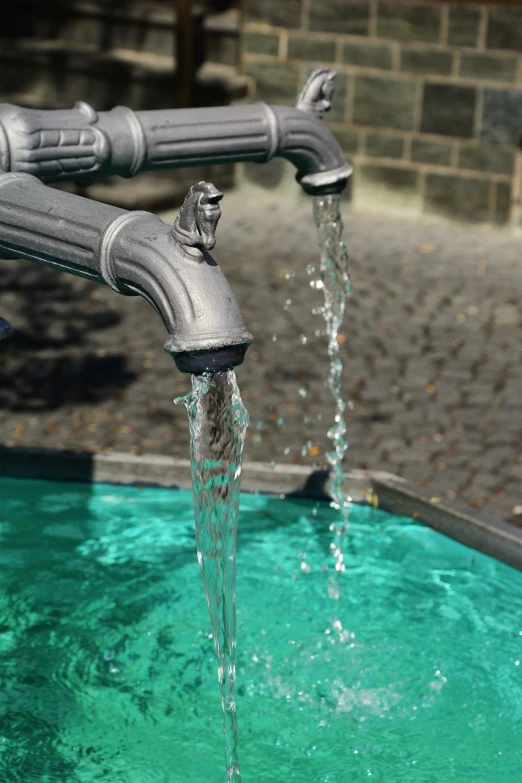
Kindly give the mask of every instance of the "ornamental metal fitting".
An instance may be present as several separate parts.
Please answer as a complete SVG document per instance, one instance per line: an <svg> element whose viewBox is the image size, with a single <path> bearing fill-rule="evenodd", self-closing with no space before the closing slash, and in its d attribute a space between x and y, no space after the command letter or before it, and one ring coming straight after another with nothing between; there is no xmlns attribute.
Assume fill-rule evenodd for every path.
<svg viewBox="0 0 522 783"><path fill-rule="evenodd" d="M33 174L43 181L72 180L87 184L102 175L134 176L137 172L245 161L263 163L276 156L289 160L297 168L297 178L306 192L317 195L327 192L341 192L351 172L342 149L331 130L321 120L323 114L331 108L336 72L327 67L320 67L311 73L299 95L297 107L272 106L262 103L217 107L136 111L121 106L106 112L97 112L85 103L79 102L70 110L44 110L23 108L8 104L0 104L0 172L23 172Z"/></svg>
<svg viewBox="0 0 522 783"><path fill-rule="evenodd" d="M323 113L331 110L332 100L337 72L327 66L323 66L312 71L298 96L296 108L302 111L321 117Z"/></svg>
<svg viewBox="0 0 522 783"><path fill-rule="evenodd" d="M220 213L219 201L222 195L212 184L200 182L190 190L174 228L149 212L128 211L47 187L32 175L25 173L0 174L0 258L22 258L108 285L120 294L143 296L160 315L169 334L165 348L182 372L196 373L225 371L241 363L253 336L246 329L236 300L222 270L208 252L215 242L215 232Z"/></svg>
<svg viewBox="0 0 522 783"><path fill-rule="evenodd" d="M172 233L177 242L183 247L195 249L201 253L213 249L216 243L216 228L221 215L219 204L224 195L211 183L200 181L189 190L172 229Z"/></svg>

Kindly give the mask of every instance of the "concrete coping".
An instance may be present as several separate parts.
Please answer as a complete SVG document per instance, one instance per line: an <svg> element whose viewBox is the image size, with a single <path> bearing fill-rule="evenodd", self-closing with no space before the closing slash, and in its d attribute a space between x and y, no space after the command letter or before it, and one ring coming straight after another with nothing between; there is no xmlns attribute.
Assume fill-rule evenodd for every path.
<svg viewBox="0 0 522 783"><path fill-rule="evenodd" d="M346 487L354 502L370 502L382 509L398 515L411 517L466 545L522 570L522 530L481 511L471 510L465 504L436 497L402 478L389 473L356 470L346 473ZM121 453L99 453L63 451L36 448L0 447L0 477L35 478L63 481L93 482L130 485L135 484L151 486L191 489L190 461L161 455L136 455ZM242 490L320 500L329 500L329 472L325 470L310 471L307 467L293 464L272 466L266 463L247 462L242 469Z"/></svg>

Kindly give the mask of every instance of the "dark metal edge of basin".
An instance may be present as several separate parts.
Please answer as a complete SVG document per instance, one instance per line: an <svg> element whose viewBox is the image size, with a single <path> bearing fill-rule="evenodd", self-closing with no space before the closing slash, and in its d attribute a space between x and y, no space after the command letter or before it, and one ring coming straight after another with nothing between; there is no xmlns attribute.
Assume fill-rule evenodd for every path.
<svg viewBox="0 0 522 783"><path fill-rule="evenodd" d="M522 530L481 511L471 510L465 504L431 496L429 492L401 478L388 473L354 470L346 474L346 486L355 502L366 501L369 497L382 509L399 515L411 517L466 545L522 570ZM0 447L0 476L57 480L182 488L191 488L190 461L159 455L136 455L121 453L95 453L35 448ZM328 472L324 470L310 471L308 467L290 464L272 466L266 463L249 462L244 465L242 479L242 490L328 500Z"/></svg>

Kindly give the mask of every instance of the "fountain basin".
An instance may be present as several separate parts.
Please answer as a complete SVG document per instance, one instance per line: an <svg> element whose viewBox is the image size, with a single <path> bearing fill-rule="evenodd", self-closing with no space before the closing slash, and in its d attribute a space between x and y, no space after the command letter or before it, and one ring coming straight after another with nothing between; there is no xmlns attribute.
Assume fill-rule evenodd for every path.
<svg viewBox="0 0 522 783"><path fill-rule="evenodd" d="M522 573L443 535L409 515L397 516L371 506L355 506L345 552L346 571L334 574L329 548L334 511L317 499L325 489L296 466L272 471L264 465L244 468L244 487L267 485L288 495L243 494L238 545L238 707L244 780L349 781L469 780L475 783L516 780L522 763L519 738L522 727ZM96 456L4 449L1 454L2 562L0 652L3 673L0 770L10 779L33 783L64 780L85 783L102 779L110 783L175 783L187 780L222 780L222 732L213 647L195 554L191 492L144 484L188 485L189 463L120 455ZM427 502L389 477L351 474L352 492L362 498L370 487L387 506ZM427 500L441 524L463 525L463 517ZM84 482L34 480L47 474ZM86 483L86 478L102 479L116 483Z"/></svg>
<svg viewBox="0 0 522 783"><path fill-rule="evenodd" d="M346 489L356 503L367 502L369 496L383 510L402 516L415 518L457 541L498 559L522 571L522 530L488 514L455 501L434 497L428 492L400 477L384 472L353 470L346 474ZM162 455L135 455L124 453L102 453L78 452L40 448L0 447L0 476L118 484L134 484L185 489L191 489L190 461ZM275 494L297 494L301 497L324 500L328 498L328 475L323 471L310 472L306 467L292 464L272 466L266 463L249 462L243 466L242 491Z"/></svg>

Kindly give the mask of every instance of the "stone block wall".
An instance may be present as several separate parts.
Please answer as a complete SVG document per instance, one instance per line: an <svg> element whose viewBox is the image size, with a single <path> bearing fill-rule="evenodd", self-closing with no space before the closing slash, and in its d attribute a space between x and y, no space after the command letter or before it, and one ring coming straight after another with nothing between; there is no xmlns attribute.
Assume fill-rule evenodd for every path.
<svg viewBox="0 0 522 783"><path fill-rule="evenodd" d="M522 136L522 4L430 2L391 0L243 0L243 69L254 80L257 98L271 103L294 103L297 93L311 68L327 63L338 71L335 102L326 120L356 168L352 188L354 203L364 209L436 214L447 218L505 226L519 223L520 140Z"/></svg>

